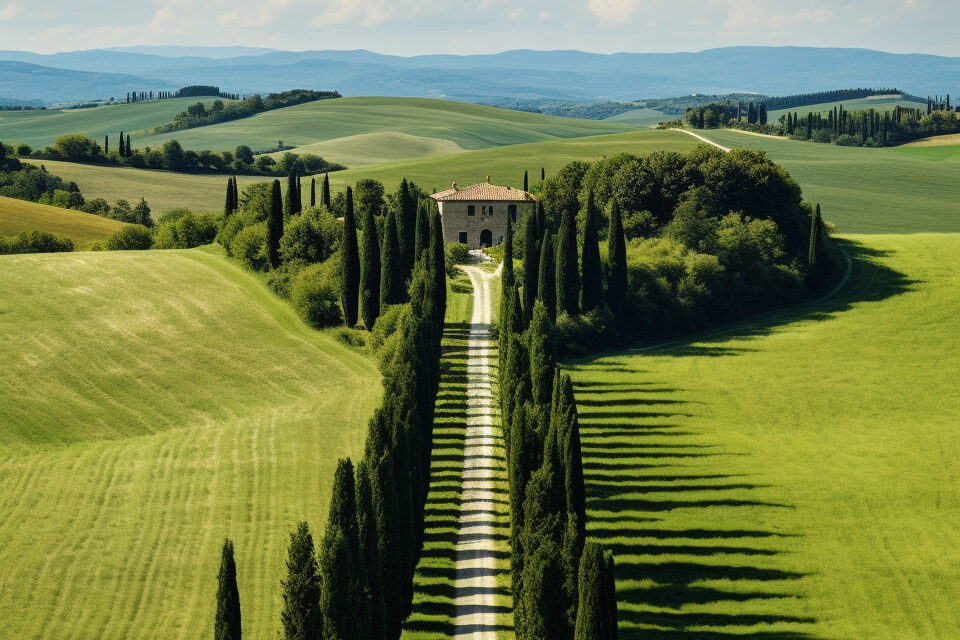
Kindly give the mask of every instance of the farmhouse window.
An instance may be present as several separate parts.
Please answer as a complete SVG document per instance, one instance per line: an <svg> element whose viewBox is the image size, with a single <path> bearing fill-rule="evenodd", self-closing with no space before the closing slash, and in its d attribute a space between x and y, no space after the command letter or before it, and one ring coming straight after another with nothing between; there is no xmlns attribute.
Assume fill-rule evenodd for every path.
<svg viewBox="0 0 960 640"><path fill-rule="evenodd" d="M510 216L512 222L516 222L517 218L517 205L513 204L508 205L508 212Z"/></svg>
<svg viewBox="0 0 960 640"><path fill-rule="evenodd" d="M468 205L467 210L468 216L474 216L475 214L475 205Z"/></svg>
<svg viewBox="0 0 960 640"><path fill-rule="evenodd" d="M459 243L463 244L467 244L468 240L468 236L467 232L459 232Z"/></svg>

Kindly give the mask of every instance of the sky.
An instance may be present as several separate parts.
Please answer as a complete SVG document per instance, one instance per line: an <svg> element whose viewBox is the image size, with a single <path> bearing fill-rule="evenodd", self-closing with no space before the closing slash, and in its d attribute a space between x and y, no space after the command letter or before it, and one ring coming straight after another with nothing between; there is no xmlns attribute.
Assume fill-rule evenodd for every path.
<svg viewBox="0 0 960 640"><path fill-rule="evenodd" d="M117 46L152 45L243 45L292 50L325 49L364 49L396 55L492 53L512 49L577 49L602 53L696 51L717 47L747 45L776 45L858 47L897 52L960 56L960 2L949 0L772 1L768 0L481 0L215 0L0 0L0 48L46 53Z"/></svg>

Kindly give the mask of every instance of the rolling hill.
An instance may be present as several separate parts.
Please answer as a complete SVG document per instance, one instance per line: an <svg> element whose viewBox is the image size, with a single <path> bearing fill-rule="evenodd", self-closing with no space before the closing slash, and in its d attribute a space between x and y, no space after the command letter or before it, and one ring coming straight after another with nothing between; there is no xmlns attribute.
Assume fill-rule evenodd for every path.
<svg viewBox="0 0 960 640"><path fill-rule="evenodd" d="M953 480L960 470L953 452L958 443L960 348L955 310L960 301L960 235L848 236L847 249L862 260L837 298L667 347L608 355L570 365L580 411L588 511L588 534L615 550L621 638L860 638L930 640L960 635L960 623L952 613L960 582L960 498Z"/></svg>
<svg viewBox="0 0 960 640"><path fill-rule="evenodd" d="M11 236L33 231L45 231L72 239L77 249L82 249L97 241L105 239L126 225L120 222L92 214L0 196L0 236Z"/></svg>
<svg viewBox="0 0 960 640"><path fill-rule="evenodd" d="M299 520L308 520L315 535L322 531L336 460L361 453L366 422L379 401L380 387L376 365L329 336L310 329L259 281L209 248L186 251L79 253L0 257L0 329L4 336L0 351L0 507L0 611L0 637L75 639L155 637L193 639L209 632L221 545L227 535L235 541L245 636L271 638L279 627L280 585L289 533Z"/></svg>
<svg viewBox="0 0 960 640"><path fill-rule="evenodd" d="M772 111L768 112L768 122L775 123L786 113L796 113L802 117L809 113L821 113L825 115L832 110L841 106L847 111L857 111L875 109L879 112L892 111L897 105L908 108L926 109L926 103L915 102L892 96L870 96L872 97L851 100L817 104Z"/></svg>

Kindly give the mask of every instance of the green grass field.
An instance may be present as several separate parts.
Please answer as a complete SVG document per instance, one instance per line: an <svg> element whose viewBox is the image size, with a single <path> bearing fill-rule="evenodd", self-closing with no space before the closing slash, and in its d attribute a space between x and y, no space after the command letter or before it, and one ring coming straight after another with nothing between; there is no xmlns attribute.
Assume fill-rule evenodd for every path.
<svg viewBox="0 0 960 640"><path fill-rule="evenodd" d="M960 406L960 328L955 311L960 301L960 235L909 235L848 237L848 250L862 260L837 298L749 323L729 332L662 349L600 357L572 365L580 411L588 501L588 533L616 551L621 638L914 639L959 637L960 623L954 605L960 593L960 493L957 489Z"/></svg>
<svg viewBox="0 0 960 640"><path fill-rule="evenodd" d="M337 458L362 452L366 424L382 389L374 363L323 334L309 329L263 284L210 249L182 251L83 253L0 257L0 334L0 508L0 638L196 638L210 634L221 545L225 535L235 540L245 636L271 638L280 630L280 584L290 529L305 518L318 540L328 507L330 484Z"/></svg>
<svg viewBox="0 0 960 640"><path fill-rule="evenodd" d="M913 157L936 162L960 162L960 134L954 134L930 137L900 146L894 149L899 153Z"/></svg>
<svg viewBox="0 0 960 640"><path fill-rule="evenodd" d="M124 223L91 214L0 196L0 236L11 236L30 231L46 231L72 239L77 249L85 248L94 242L105 239L123 227Z"/></svg>
<svg viewBox="0 0 960 640"><path fill-rule="evenodd" d="M871 97L851 100L814 104L795 108L770 111L768 115L768 122L775 123L786 113L796 113L802 117L809 113L821 113L825 114L841 106L848 112L868 110L872 108L881 113L885 111L893 111L897 105L907 108L913 108L926 109L926 103L915 102L891 96L873 96Z"/></svg>
<svg viewBox="0 0 960 640"><path fill-rule="evenodd" d="M840 233L910 233L922 231L960 232L960 174L950 165L925 156L928 149L935 154L934 147L905 149L897 148L872 149L848 147L753 135L733 130L709 130L697 132L705 137L728 147L743 147L765 151L775 162L782 164L802 186L805 200L822 203L824 218L837 224Z"/></svg>
<svg viewBox="0 0 960 640"><path fill-rule="evenodd" d="M660 122L673 120L681 118L681 116L672 116L653 109L645 108L639 108L603 119L603 122L623 124L629 124L634 126L649 127L657 125Z"/></svg>
<svg viewBox="0 0 960 640"><path fill-rule="evenodd" d="M83 109L23 111L0 111L0 140L8 144L24 142L36 149L51 145L58 136L73 133L83 134L102 143L104 135L109 135L111 148L117 148L119 132L131 133L131 141L135 147L142 146L137 135L141 130L154 127L172 121L174 116L200 100L209 106L215 98L174 98L127 104L109 105Z"/></svg>
<svg viewBox="0 0 960 640"><path fill-rule="evenodd" d="M699 143L692 138L668 131L636 130L628 133L567 139L487 149L356 168L330 173L331 187L335 192L363 178L373 178L383 181L389 190L394 190L405 176L427 190L447 188L453 179L464 185L483 181L488 174L495 183L522 186L523 170L529 171L531 184L539 180L540 167L545 167L548 175L572 160L592 159L624 152L643 154L663 149L687 152ZM150 204L154 217L171 208L182 207L203 211L220 211L223 206L226 176L191 174L45 161L45 165L52 173L77 182L85 198L102 197L112 202L121 196L133 202L144 196ZM239 176L240 186L267 179L256 176Z"/></svg>
<svg viewBox="0 0 960 640"><path fill-rule="evenodd" d="M318 101L263 113L241 120L143 138L136 145L158 146L167 139L177 139L187 149L233 150L237 145L246 144L255 150L276 148L278 141L297 147L363 134L378 133L401 133L420 137L451 141L465 149L479 149L504 145L627 131L628 126L544 115L450 101L420 98L362 97ZM402 147L392 153L402 153Z"/></svg>

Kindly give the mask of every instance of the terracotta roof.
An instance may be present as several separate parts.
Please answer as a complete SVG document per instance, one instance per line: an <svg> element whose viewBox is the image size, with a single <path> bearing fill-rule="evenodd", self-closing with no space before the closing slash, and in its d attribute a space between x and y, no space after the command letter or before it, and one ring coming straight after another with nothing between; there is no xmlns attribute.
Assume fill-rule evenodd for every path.
<svg viewBox="0 0 960 640"><path fill-rule="evenodd" d="M522 190L509 187L494 185L484 182L469 187L463 188L454 187L431 195L436 201L496 201L519 202L535 202L535 198L530 194Z"/></svg>

